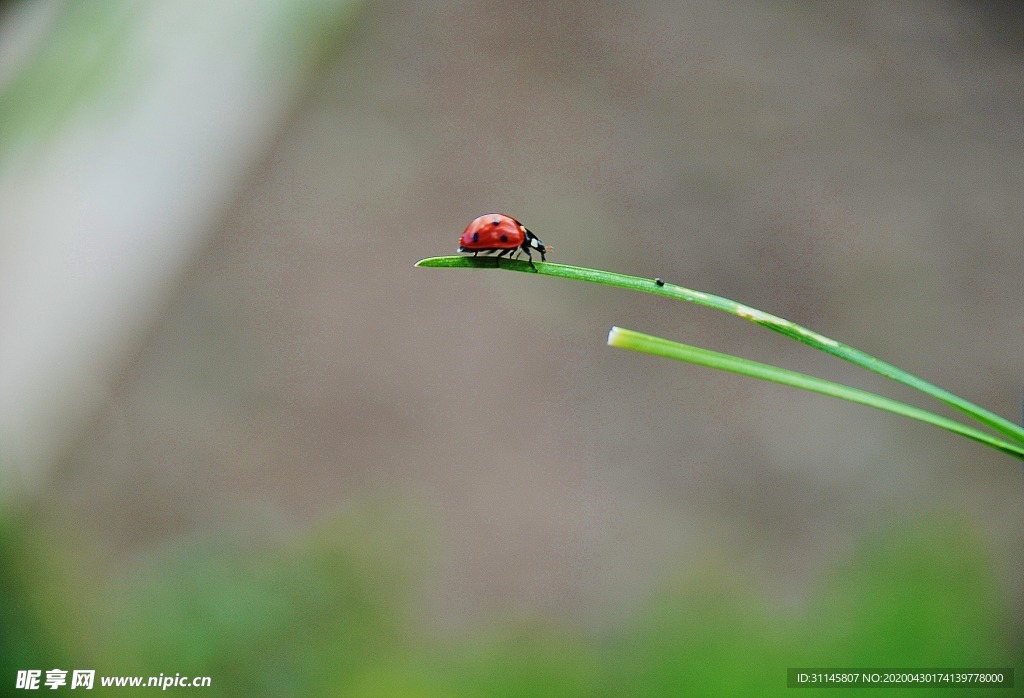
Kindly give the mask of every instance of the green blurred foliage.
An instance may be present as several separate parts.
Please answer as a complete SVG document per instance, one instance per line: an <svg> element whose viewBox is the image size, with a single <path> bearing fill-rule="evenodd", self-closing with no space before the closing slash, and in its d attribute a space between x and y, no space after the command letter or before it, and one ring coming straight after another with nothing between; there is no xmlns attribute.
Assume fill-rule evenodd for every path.
<svg viewBox="0 0 1024 698"><path fill-rule="evenodd" d="M57 642L48 631L48 625L33 600L33 586L41 583L38 561L29 559L38 549L28 544L20 528L11 524L8 519L1 519L0 524L0 675L5 683L0 688L0 692L9 691L14 685L14 678L18 669L40 666L58 659Z"/></svg>
<svg viewBox="0 0 1024 698"><path fill-rule="evenodd" d="M216 695L322 695L333 686L347 686L367 666L389 662L395 653L403 651L401 597L409 582L405 562L384 551L408 550L408 546L396 546L400 535L365 512L340 518L301 541L271 545L246 541L244 536L235 535L185 542L168 548L115 584L98 622L106 650L108 673L159 675L177 672L215 677Z"/></svg>
<svg viewBox="0 0 1024 698"><path fill-rule="evenodd" d="M830 629L814 640L826 649L821 658L837 657L854 666L985 666L1010 660L1005 648L1010 636L1005 617L1005 605L983 542L964 521L934 516L883 534L869 544L836 577L815 613L813 627Z"/></svg>
<svg viewBox="0 0 1024 698"><path fill-rule="evenodd" d="M485 635L453 642L411 631L407 591L423 561L417 559L415 543L366 513L340 519L297 542L257 545L226 535L175 544L139 562L112 583L90 613L58 569L9 520L1 532L0 656L6 688L12 686L17 668L95 668L99 674L184 674L212 676L212 694L227 696L643 696L784 694L787 667L929 667L1012 666L1015 649L1002 593L983 542L967 521L949 517L928 518L874 537L828 579L803 610L771 609L740 577L717 569L690 575L659 593L629 625L601 638L547 622L490 625ZM52 632L59 608L69 633L88 639L89 650L74 658ZM991 690L914 689L914 695L971 695Z"/></svg>
<svg viewBox="0 0 1024 698"><path fill-rule="evenodd" d="M50 35L0 94L0 122L5 126L0 135L0 167L22 148L36 144L54 136L68 118L84 105L97 103L97 95L114 81L123 67L125 46L131 35L132 24L135 20L131 3L124 0L99 3L70 3L57 15Z"/></svg>
<svg viewBox="0 0 1024 698"><path fill-rule="evenodd" d="M876 667L881 668L1004 667L1013 665L1011 629L1006 608L982 539L967 522L955 517L930 517L866 540L857 553L828 579L805 611L783 614L768 611L752 591L733 576L713 574L661 595L622 643L623 651L617 658L619 675L608 695L623 693L640 696L699 695L765 695L786 693L785 672L788 667ZM943 695L973 695L976 691L943 688L935 690ZM848 694L849 689L814 689L814 695ZM930 695L934 690L916 687L913 695ZM890 691L874 687L872 695L887 695ZM979 688L976 692L990 694L992 689Z"/></svg>

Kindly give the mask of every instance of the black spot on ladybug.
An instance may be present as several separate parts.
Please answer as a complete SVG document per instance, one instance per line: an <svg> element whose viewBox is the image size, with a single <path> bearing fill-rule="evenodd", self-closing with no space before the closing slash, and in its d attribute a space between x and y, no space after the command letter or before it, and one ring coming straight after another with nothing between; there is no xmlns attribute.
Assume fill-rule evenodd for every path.
<svg viewBox="0 0 1024 698"><path fill-rule="evenodd" d="M508 242L508 238L507 234L502 234L499 239L500 239L501 242Z"/></svg>
<svg viewBox="0 0 1024 698"><path fill-rule="evenodd" d="M656 285L660 287L665 285L665 283L663 279L659 277L655 279L655 281Z"/></svg>
<svg viewBox="0 0 1024 698"><path fill-rule="evenodd" d="M472 237L472 241L475 243L479 241L479 234L478 232L474 232Z"/></svg>
<svg viewBox="0 0 1024 698"><path fill-rule="evenodd" d="M495 226L499 226L500 224L500 220L499 218L496 218L492 219L492 225Z"/></svg>

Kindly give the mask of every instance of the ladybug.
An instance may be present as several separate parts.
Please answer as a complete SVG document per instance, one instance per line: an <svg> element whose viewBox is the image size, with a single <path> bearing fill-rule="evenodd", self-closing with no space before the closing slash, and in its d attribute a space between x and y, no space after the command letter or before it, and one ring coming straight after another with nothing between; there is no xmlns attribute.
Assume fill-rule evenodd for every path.
<svg viewBox="0 0 1024 698"><path fill-rule="evenodd" d="M472 252L474 256L481 252L496 252L498 257L508 254L512 259L513 251L517 257L521 251L526 253L533 267L531 249L539 252L544 262L547 248L539 238L514 218L503 214L489 213L478 217L469 224L460 238L458 251L464 253Z"/></svg>

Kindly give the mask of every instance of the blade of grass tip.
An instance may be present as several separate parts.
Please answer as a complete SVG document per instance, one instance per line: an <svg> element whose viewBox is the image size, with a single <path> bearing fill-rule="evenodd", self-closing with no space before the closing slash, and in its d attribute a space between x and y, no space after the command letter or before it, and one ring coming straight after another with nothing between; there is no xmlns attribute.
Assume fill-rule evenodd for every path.
<svg viewBox="0 0 1024 698"><path fill-rule="evenodd" d="M517 260L499 260L492 258L451 256L428 258L420 261L415 266L438 267L501 268L583 281L644 292L693 303L732 314L866 369L918 390L960 411L1017 443L1024 444L1024 425L1018 425L992 412L903 370L868 354L779 317L719 296L689 289L674 284L588 268L541 262L536 262L534 267Z"/></svg>
<svg viewBox="0 0 1024 698"><path fill-rule="evenodd" d="M865 391L793 371L713 351L614 326L608 335L608 345L765 380L869 406L937 426L1018 458L1024 460L1024 447L1004 441L987 433L913 406Z"/></svg>

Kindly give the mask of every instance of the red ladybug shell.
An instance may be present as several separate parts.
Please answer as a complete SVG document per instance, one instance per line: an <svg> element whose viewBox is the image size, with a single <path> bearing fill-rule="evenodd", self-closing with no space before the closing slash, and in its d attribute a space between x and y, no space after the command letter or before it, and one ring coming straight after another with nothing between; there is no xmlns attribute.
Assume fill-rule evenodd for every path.
<svg viewBox="0 0 1024 698"><path fill-rule="evenodd" d="M526 239L525 228L519 222L507 215L494 213L481 216L473 220L467 227L461 237L459 243L460 251L512 250L520 247Z"/></svg>
<svg viewBox="0 0 1024 698"><path fill-rule="evenodd" d="M459 241L458 252L471 252L475 255L482 253L496 253L500 257L507 254L511 258L525 252L532 267L533 265L531 251L540 252L542 262L546 260L545 256L548 249L540 239L524 226L512 217L497 213L489 213L474 219L466 228Z"/></svg>

